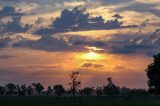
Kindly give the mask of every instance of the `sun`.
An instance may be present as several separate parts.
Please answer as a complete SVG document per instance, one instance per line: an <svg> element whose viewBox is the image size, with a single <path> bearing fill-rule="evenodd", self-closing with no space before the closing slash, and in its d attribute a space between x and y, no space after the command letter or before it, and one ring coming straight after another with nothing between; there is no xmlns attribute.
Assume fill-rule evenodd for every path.
<svg viewBox="0 0 160 106"><path fill-rule="evenodd" d="M91 51L92 52L87 53L82 56L84 59L91 60L99 60L103 59L102 55L96 53Z"/></svg>

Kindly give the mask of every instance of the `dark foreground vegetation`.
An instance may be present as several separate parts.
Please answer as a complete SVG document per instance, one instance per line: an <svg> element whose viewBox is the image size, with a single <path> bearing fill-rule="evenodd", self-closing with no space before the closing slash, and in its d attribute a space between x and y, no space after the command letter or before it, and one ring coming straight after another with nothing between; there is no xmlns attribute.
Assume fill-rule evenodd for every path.
<svg viewBox="0 0 160 106"><path fill-rule="evenodd" d="M32 96L33 97L1 97L0 100L0 106L160 106L160 97L155 96L149 97L151 96L144 97L146 96L130 97L112 96L96 97L90 96L88 97L84 96L86 97L79 96L81 97L60 97L44 96L40 96L36 97Z"/></svg>
<svg viewBox="0 0 160 106"><path fill-rule="evenodd" d="M149 80L148 83L149 88L148 90L144 89L132 89L125 87L120 87L116 85L112 82L112 78L107 78L107 80L106 84L102 87L86 87L82 89L79 89L81 82L79 78L80 76L79 72L73 72L69 75L71 82L69 83L70 89L66 89L61 85L48 86L47 90L44 87L41 83L34 83L30 85L16 85L11 83L7 84L4 86L0 86L0 106L90 106L102 106L106 105L113 106L125 106L123 105L132 106L160 106L160 58L160 54L154 56L154 62L148 66L147 70L146 68L146 73Z"/></svg>

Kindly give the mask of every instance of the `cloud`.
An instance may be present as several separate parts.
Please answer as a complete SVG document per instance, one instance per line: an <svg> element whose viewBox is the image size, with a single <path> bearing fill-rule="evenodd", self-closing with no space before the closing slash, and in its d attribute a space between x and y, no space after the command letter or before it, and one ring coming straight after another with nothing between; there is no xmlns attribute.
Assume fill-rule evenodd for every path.
<svg viewBox="0 0 160 106"><path fill-rule="evenodd" d="M38 50L51 51L66 51L77 50L79 49L70 45L69 44L68 42L63 39L59 39L54 37L48 36L43 36L43 37L36 41L24 40L14 44L13 43L13 47L24 47Z"/></svg>
<svg viewBox="0 0 160 106"><path fill-rule="evenodd" d="M54 21L53 24L54 27L59 29L63 28L65 30L72 30L76 29L75 30L79 29L79 30L96 29L100 29L104 28L105 29L120 28L123 23L124 22L120 22L117 20L109 20L106 22L103 21L105 20L101 17L103 16L91 17L89 13L88 14L85 8L80 9L82 8L78 7L76 7L71 10L71 11L66 9L61 12L61 16Z"/></svg>
<svg viewBox="0 0 160 106"><path fill-rule="evenodd" d="M82 39L73 39L73 38L68 42L72 42L73 45L81 45L85 47L86 46L94 46L100 48L104 49L103 50L102 52L104 53L105 52L113 54L125 54L123 55L132 54L137 54L137 53L141 54L145 54L150 56L155 54L159 51L160 37L159 38L160 30L158 29L157 29L151 34L146 34L138 33L138 35L135 34L137 33L132 33L132 34L127 32L123 34L120 32L117 34L113 34L110 38L109 40L102 40L98 39L94 40Z"/></svg>
<svg viewBox="0 0 160 106"><path fill-rule="evenodd" d="M84 63L81 67L89 68L93 67L94 68L103 68L105 66L101 64L89 63Z"/></svg>
<svg viewBox="0 0 160 106"><path fill-rule="evenodd" d="M120 14L116 14L111 17L113 17L119 19L123 19L123 15L122 17Z"/></svg>
<svg viewBox="0 0 160 106"><path fill-rule="evenodd" d="M154 47L150 45L141 45L137 44L139 45L133 44L126 44L125 46L125 43L122 47L120 46L114 46L111 48L110 53L121 54L131 54L140 52L144 52L149 50L149 51L153 49L154 49Z"/></svg>
<svg viewBox="0 0 160 106"><path fill-rule="evenodd" d="M160 10L155 8L156 6L160 6L159 5L158 3L147 3L136 2L132 3L129 5L115 9L117 10L114 11L118 12L127 11L125 10L130 11L134 11L138 12L143 13L147 12L153 14L157 16L160 16Z"/></svg>
<svg viewBox="0 0 160 106"><path fill-rule="evenodd" d="M9 39L0 39L0 48L4 48L8 46L10 41Z"/></svg>
<svg viewBox="0 0 160 106"><path fill-rule="evenodd" d="M7 46L8 44L4 42L1 42L0 40L0 48L3 48Z"/></svg>
<svg viewBox="0 0 160 106"><path fill-rule="evenodd" d="M5 6L5 8L4 6L0 12L0 17L11 16L20 16L24 15L24 14L17 11L16 11L14 7L10 6Z"/></svg>
<svg viewBox="0 0 160 106"><path fill-rule="evenodd" d="M118 20L124 18L121 15L117 14L116 14L112 17L116 17L116 19L110 20L105 21L102 16L98 16L94 17L89 13L88 13L86 9L80 6L77 7L74 7L72 10L64 9L61 13L60 17L57 17L52 23L51 28L42 28L36 32L34 33L39 34L47 34L59 32L77 31L86 30L99 30L106 29L104 30L111 29L123 28L130 27L137 27L137 25L133 25L123 26L123 22Z"/></svg>
<svg viewBox="0 0 160 106"><path fill-rule="evenodd" d="M86 48L84 47L94 47L101 48L102 50L97 52L102 53L121 54L127 55L128 54L140 54L153 55L157 53L160 49L159 47L160 43L160 38L159 33L160 35L160 30L158 29L157 29L150 34L144 34L138 33L138 35L134 35L137 33L132 33L132 34L127 32L123 34L120 32L117 34L112 34L114 35L110 36L110 39L104 40L97 38L99 39L93 39L88 37L74 36L69 37L65 39L52 36L42 36L42 37L35 40L26 39L24 38L15 42L12 41L12 39L0 39L0 47L2 48L10 46L15 47L29 48L37 50L49 51L53 52L58 51L71 51L75 52L79 51L86 51Z"/></svg>
<svg viewBox="0 0 160 106"><path fill-rule="evenodd" d="M24 14L25 13L21 13L12 6L7 6L3 7L0 11L0 21L1 19L0 26L0 33L13 32L26 32L31 26L27 24L23 26L21 23L21 19ZM6 20L9 19L8 21Z"/></svg>
<svg viewBox="0 0 160 106"><path fill-rule="evenodd" d="M107 4L110 5L119 4L132 2L135 0L102 0L100 1L103 5L105 2L106 6ZM96 0L91 0L94 1L98 1Z"/></svg>
<svg viewBox="0 0 160 106"><path fill-rule="evenodd" d="M17 56L7 55L0 55L0 60L3 59L11 59L16 57Z"/></svg>

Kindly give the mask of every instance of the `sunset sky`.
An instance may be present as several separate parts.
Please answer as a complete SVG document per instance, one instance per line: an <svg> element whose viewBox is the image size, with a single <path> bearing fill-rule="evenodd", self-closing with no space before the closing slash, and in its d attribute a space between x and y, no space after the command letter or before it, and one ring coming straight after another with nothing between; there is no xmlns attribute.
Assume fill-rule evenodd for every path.
<svg viewBox="0 0 160 106"><path fill-rule="evenodd" d="M112 77L113 81L118 85L133 88L147 88L147 79L145 71L148 64L152 63L153 59L152 56L160 51L160 0L0 0L0 84L12 83L21 84L25 83L30 84L34 82L39 82L46 86L49 85L62 84L67 87L69 80L69 74L73 71L79 71L81 75L82 87L89 86L101 86L105 84L107 77Z"/></svg>

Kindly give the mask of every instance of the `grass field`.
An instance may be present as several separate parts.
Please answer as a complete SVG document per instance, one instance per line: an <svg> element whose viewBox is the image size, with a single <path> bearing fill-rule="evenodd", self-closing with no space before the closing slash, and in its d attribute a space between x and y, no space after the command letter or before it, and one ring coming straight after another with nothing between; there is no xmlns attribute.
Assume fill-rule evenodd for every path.
<svg viewBox="0 0 160 106"><path fill-rule="evenodd" d="M95 97L75 97L77 98L69 97L58 98L54 97L0 97L0 106L160 106L160 98L158 97L134 97L130 98L118 97L103 97L99 98Z"/></svg>

